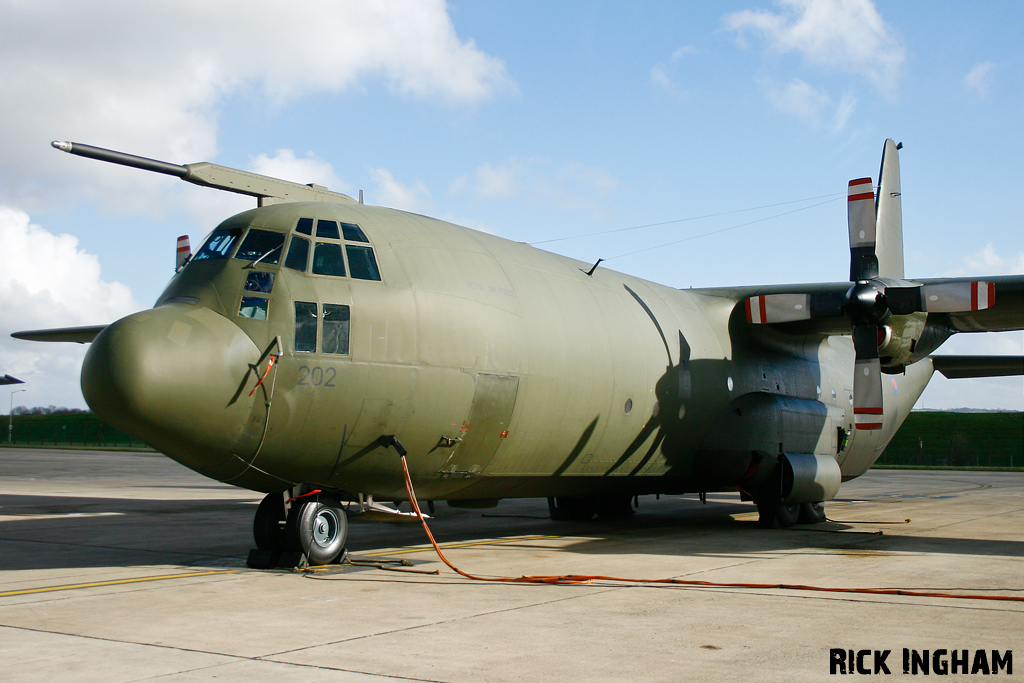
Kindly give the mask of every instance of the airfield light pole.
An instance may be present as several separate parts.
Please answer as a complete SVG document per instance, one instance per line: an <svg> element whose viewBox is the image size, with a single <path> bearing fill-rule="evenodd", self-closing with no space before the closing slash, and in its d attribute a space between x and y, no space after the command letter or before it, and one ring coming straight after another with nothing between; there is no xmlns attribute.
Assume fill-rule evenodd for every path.
<svg viewBox="0 0 1024 683"><path fill-rule="evenodd" d="M27 391L27 389L23 389L19 390L11 391L10 398L9 421L8 438L8 442L12 444L13 426L13 400L14 394Z"/></svg>

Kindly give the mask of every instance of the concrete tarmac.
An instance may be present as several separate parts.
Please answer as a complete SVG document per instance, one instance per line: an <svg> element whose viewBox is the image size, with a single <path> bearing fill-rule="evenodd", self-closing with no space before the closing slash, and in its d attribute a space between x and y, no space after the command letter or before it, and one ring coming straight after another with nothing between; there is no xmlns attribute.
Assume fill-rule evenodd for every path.
<svg viewBox="0 0 1024 683"><path fill-rule="evenodd" d="M351 520L349 546L353 555L370 560L409 559L417 571L440 569L437 575L348 566L311 573L245 568L258 495L208 480L159 455L0 448L0 681L122 681L556 681L697 680L820 681L829 678L831 649L890 651L883 661L892 675L903 675L902 649L923 650L1013 651L1019 661L999 677L1024 678L1024 473L874 471L845 485L827 510L830 522L784 530L758 530L754 508L734 495L710 494L705 506L693 496L644 497L635 516L623 521L552 522L543 500L504 501L494 510L458 510L438 502L431 528L457 567L487 577L578 574L773 585L769 587L685 586L598 580L582 586L477 582L454 574L437 559L419 525ZM777 588L779 584L834 588L887 588L941 594L925 597ZM958 599L953 594L1015 600Z"/></svg>

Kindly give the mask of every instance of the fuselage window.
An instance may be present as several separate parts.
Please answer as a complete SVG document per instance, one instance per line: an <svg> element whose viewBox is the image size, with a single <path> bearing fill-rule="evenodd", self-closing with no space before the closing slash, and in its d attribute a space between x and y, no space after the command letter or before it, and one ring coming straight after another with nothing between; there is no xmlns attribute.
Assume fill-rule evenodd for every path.
<svg viewBox="0 0 1024 683"><path fill-rule="evenodd" d="M312 235L313 219L309 218L299 218L296 228L296 232L310 236Z"/></svg>
<svg viewBox="0 0 1024 683"><path fill-rule="evenodd" d="M245 285L245 291L269 294L272 292L274 281L274 273L266 272L253 272L248 273Z"/></svg>
<svg viewBox="0 0 1024 683"><path fill-rule="evenodd" d="M322 243L318 242L315 246L313 260L312 272L315 274L337 276L341 277L345 276L345 268L342 256L341 245L336 243Z"/></svg>
<svg viewBox="0 0 1024 683"><path fill-rule="evenodd" d="M316 235L319 238L336 239L340 239L340 236L337 222L329 220L318 220Z"/></svg>
<svg viewBox="0 0 1024 683"><path fill-rule="evenodd" d="M350 311L349 306L336 304L323 304L323 329L322 352L334 354L349 354Z"/></svg>
<svg viewBox="0 0 1024 683"><path fill-rule="evenodd" d="M359 226L354 224L342 222L341 225L344 237L344 240L358 242L369 243L369 241Z"/></svg>
<svg viewBox="0 0 1024 683"><path fill-rule="evenodd" d="M260 297L243 296L241 302L238 316L260 320L266 320L268 315L268 300L264 298Z"/></svg>
<svg viewBox="0 0 1024 683"><path fill-rule="evenodd" d="M215 231L209 238L193 259L194 260L224 259L229 257L232 249L242 232L242 228L229 228Z"/></svg>
<svg viewBox="0 0 1024 683"><path fill-rule="evenodd" d="M309 251L309 241L302 237L292 236L289 249L284 265L289 268L302 272L306 271Z"/></svg>
<svg viewBox="0 0 1024 683"><path fill-rule="evenodd" d="M346 250L351 271L352 277L357 279L379 281L381 280L380 274L375 259L373 251L370 247L357 246L353 245L346 245Z"/></svg>
<svg viewBox="0 0 1024 683"><path fill-rule="evenodd" d="M317 303L295 301L295 336L294 349L298 352L315 352L317 335Z"/></svg>
<svg viewBox="0 0 1024 683"><path fill-rule="evenodd" d="M278 264L284 242L284 233L255 229L250 229L234 258L269 264Z"/></svg>

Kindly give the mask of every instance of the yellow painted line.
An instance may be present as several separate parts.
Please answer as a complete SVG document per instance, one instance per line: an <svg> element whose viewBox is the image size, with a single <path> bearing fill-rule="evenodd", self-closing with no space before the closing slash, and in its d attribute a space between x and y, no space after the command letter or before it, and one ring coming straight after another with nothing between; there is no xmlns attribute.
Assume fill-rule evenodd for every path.
<svg viewBox="0 0 1024 683"><path fill-rule="evenodd" d="M237 573L243 570L213 570L209 571L135 578L56 586L1 592L0 597L6 597L69 590L146 582L164 580L233 573Z"/></svg>
<svg viewBox="0 0 1024 683"><path fill-rule="evenodd" d="M563 538L563 535L551 535L547 536L535 536L504 540L492 540L472 542L458 544L438 545L442 550L455 549L479 546L490 545L509 544L527 541L548 540ZM421 547L399 550L371 553L359 556L373 557L415 553L429 551L433 552L433 546L427 545Z"/></svg>

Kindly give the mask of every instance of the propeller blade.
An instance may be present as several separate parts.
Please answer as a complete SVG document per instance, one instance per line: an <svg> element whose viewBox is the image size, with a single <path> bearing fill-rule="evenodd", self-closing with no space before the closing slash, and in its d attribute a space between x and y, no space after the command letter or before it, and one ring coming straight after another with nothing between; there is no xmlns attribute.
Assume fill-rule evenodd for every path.
<svg viewBox="0 0 1024 683"><path fill-rule="evenodd" d="M878 261L875 254L876 236L875 197L871 178L863 178L849 181L848 190L848 217L849 241L851 257L850 276L851 281L871 279L878 275Z"/></svg>
<svg viewBox="0 0 1024 683"><path fill-rule="evenodd" d="M747 298L744 302L747 322L757 324L771 324L813 319L841 317L843 313L843 294L837 293L820 292L818 293L785 293L762 295Z"/></svg>
<svg viewBox="0 0 1024 683"><path fill-rule="evenodd" d="M855 428L859 430L872 430L881 429L883 415L881 373L878 350L879 325L870 323L855 326L853 333L853 338L856 356L854 382L854 414Z"/></svg>
<svg viewBox="0 0 1024 683"><path fill-rule="evenodd" d="M758 324L767 324L810 319L809 294L774 294L772 295L761 295L748 298L745 302L747 321Z"/></svg>
<svg viewBox="0 0 1024 683"><path fill-rule="evenodd" d="M893 314L902 315L918 312L935 312L958 313L982 310L992 307L995 302L995 282L980 281L949 282L906 287L891 286L885 288L885 298L889 309Z"/></svg>
<svg viewBox="0 0 1024 683"><path fill-rule="evenodd" d="M961 312L983 310L995 304L995 282L975 281L967 283L952 283L925 285L921 286L921 299L924 312Z"/></svg>

